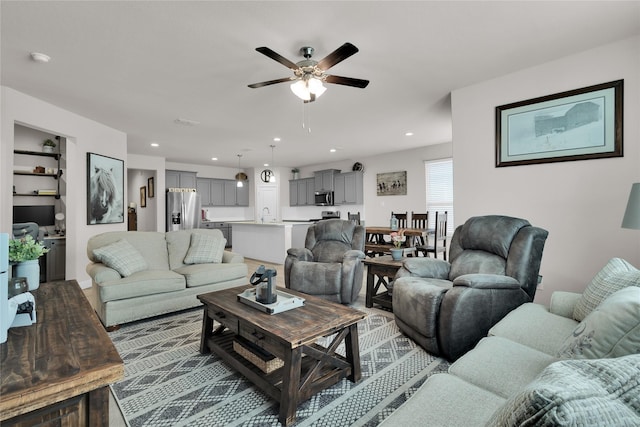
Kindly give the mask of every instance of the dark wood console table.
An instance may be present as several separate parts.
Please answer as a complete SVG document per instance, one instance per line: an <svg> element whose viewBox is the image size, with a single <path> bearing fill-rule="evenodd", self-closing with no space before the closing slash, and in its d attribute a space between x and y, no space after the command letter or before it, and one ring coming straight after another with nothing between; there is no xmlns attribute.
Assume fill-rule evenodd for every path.
<svg viewBox="0 0 640 427"><path fill-rule="evenodd" d="M36 315L37 321L34 325L9 329L7 342L0 345L0 364L2 371L0 382L0 422L3 427L39 425L109 427L109 384L121 379L124 373L124 365L117 351L77 282L73 280L42 283L38 289L32 292L36 301Z"/></svg>

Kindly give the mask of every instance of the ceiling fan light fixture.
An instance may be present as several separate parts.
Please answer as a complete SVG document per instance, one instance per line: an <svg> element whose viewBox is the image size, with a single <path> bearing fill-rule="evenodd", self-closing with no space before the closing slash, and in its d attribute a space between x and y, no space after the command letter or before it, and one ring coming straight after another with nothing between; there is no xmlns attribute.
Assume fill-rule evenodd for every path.
<svg viewBox="0 0 640 427"><path fill-rule="evenodd" d="M292 91L296 96L304 101L310 101L311 97L310 92L305 81L301 80L298 80L290 85Z"/></svg>

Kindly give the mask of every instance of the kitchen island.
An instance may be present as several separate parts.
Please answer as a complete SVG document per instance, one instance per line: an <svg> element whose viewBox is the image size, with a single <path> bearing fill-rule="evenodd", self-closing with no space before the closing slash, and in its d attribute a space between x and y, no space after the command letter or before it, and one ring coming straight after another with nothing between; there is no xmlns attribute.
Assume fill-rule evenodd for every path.
<svg viewBox="0 0 640 427"><path fill-rule="evenodd" d="M294 247L304 247L304 243L308 227L313 223L309 222L260 222L251 221L247 222L230 222L232 228L233 240L233 251L244 256L244 257L276 264L283 264L287 255L287 249Z"/></svg>

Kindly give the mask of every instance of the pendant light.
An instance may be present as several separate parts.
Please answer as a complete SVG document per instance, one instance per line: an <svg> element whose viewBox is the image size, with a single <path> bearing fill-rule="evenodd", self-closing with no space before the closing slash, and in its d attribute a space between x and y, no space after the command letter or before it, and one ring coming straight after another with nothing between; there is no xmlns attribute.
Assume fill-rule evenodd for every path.
<svg viewBox="0 0 640 427"><path fill-rule="evenodd" d="M271 167L274 169L273 172L270 177L269 180L270 183L274 183L276 182L275 171L274 155L274 151L275 145L271 144L270 147L271 147L272 155Z"/></svg>
<svg viewBox="0 0 640 427"><path fill-rule="evenodd" d="M236 186L239 188L243 187L243 183L241 179L241 173L242 173L240 165L242 154L237 154L238 158L238 172Z"/></svg>

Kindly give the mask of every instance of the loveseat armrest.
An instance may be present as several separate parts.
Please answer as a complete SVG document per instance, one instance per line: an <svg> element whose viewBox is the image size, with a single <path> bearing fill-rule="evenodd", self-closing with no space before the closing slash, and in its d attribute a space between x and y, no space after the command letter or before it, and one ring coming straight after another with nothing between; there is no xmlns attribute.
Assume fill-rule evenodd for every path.
<svg viewBox="0 0 640 427"><path fill-rule="evenodd" d="M101 263L91 263L86 266L86 271L91 277L93 282L98 284L113 280L121 279L122 277L117 271Z"/></svg>
<svg viewBox="0 0 640 427"><path fill-rule="evenodd" d="M556 291L552 293L551 298L549 311L554 314L568 318L573 319L574 308L580 298L581 298L582 294L578 293L562 291Z"/></svg>
<svg viewBox="0 0 640 427"><path fill-rule="evenodd" d="M453 282L453 286L461 286L480 289L516 289L520 288L519 282L514 278L509 276L490 274L465 274L455 278Z"/></svg>
<svg viewBox="0 0 640 427"><path fill-rule="evenodd" d="M222 263L244 263L244 256L238 253L233 252L224 250L226 251L223 252Z"/></svg>

